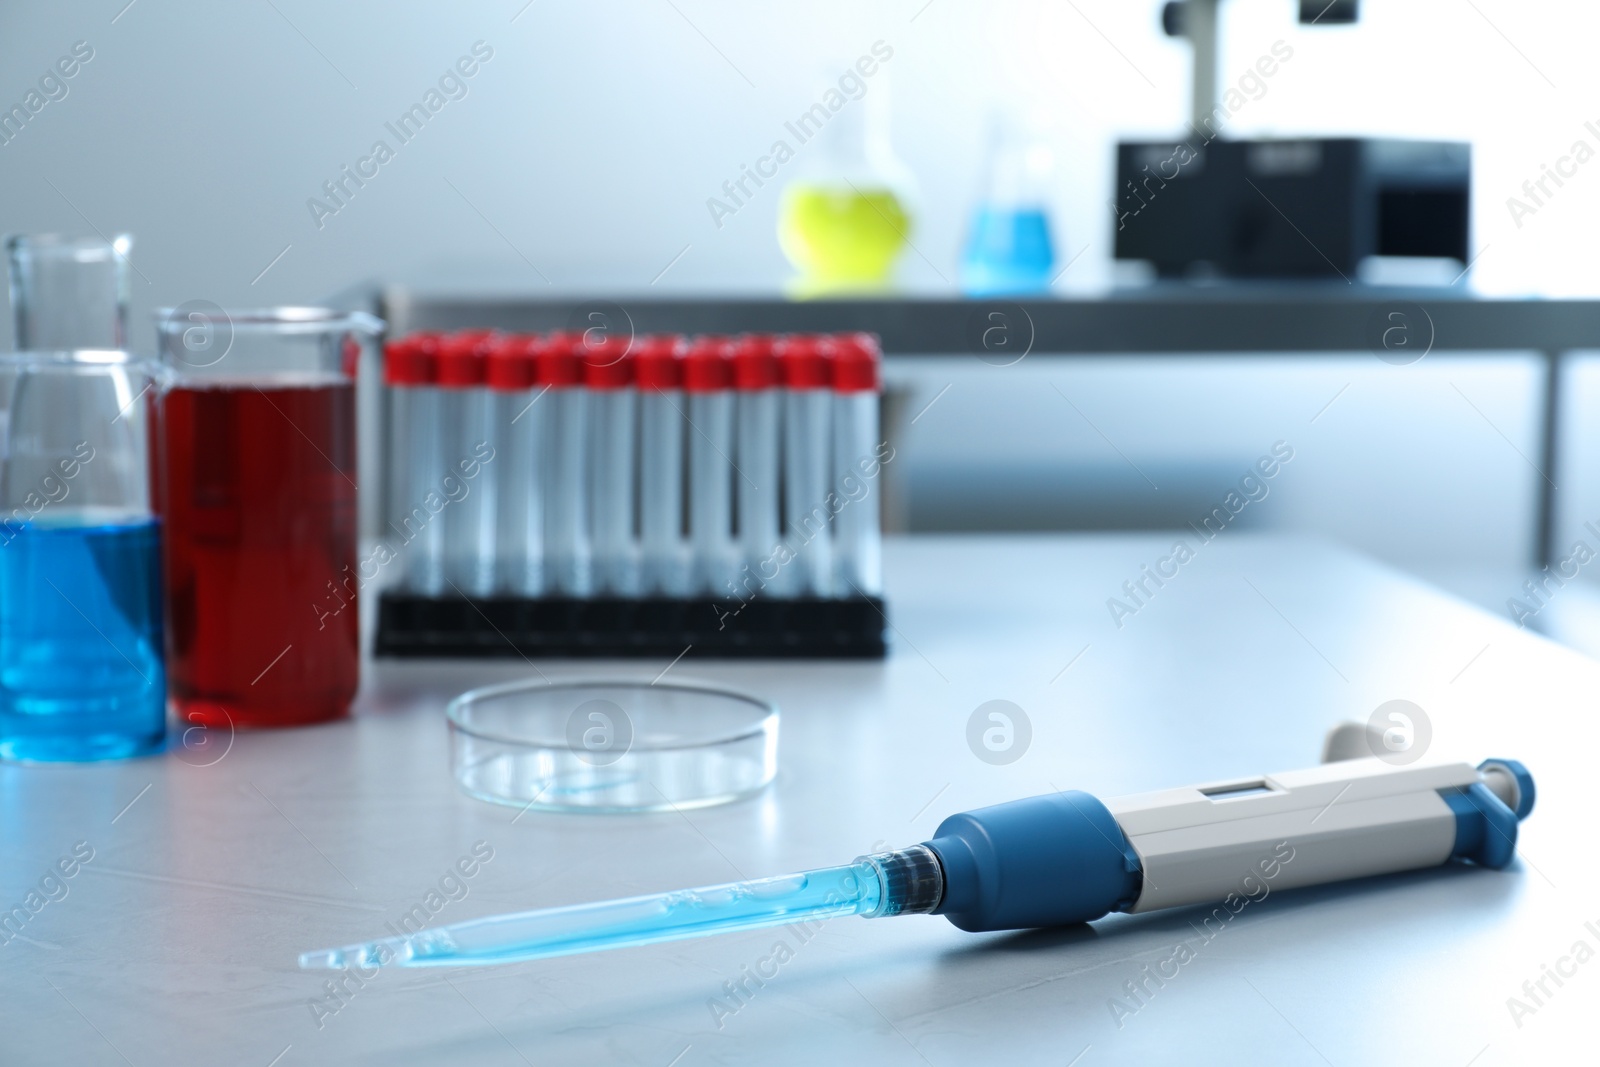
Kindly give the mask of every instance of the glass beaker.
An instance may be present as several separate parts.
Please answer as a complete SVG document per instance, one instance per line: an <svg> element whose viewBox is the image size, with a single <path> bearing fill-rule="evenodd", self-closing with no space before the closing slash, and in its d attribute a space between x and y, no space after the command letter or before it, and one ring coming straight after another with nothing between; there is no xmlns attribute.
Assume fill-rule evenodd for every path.
<svg viewBox="0 0 1600 1067"><path fill-rule="evenodd" d="M161 392L159 508L164 523L170 671L174 709L182 720L208 728L289 726L324 721L346 715L359 683L358 592L371 577L358 564L355 370L363 338L378 333L383 323L369 315L314 308L284 308L227 312L201 301L156 313L162 361L167 374Z"/></svg>
<svg viewBox="0 0 1600 1067"><path fill-rule="evenodd" d="M150 500L147 451L152 368L117 350L11 354L0 361L12 386L7 398L4 460L0 462L0 758L41 761L106 759L138 755L159 749L165 734L165 676L163 672L160 537Z"/></svg>
<svg viewBox="0 0 1600 1067"><path fill-rule="evenodd" d="M16 349L23 350L126 349L129 290L127 266L133 238L125 234L111 238L70 238L53 234L11 236L7 240Z"/></svg>

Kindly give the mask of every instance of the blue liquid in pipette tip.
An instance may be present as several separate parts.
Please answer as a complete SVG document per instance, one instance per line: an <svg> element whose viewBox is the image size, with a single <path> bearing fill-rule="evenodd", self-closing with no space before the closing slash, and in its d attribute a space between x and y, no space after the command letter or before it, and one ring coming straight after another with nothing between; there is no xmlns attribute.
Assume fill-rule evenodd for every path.
<svg viewBox="0 0 1600 1067"><path fill-rule="evenodd" d="M161 579L158 523L145 516L122 518L115 513L54 521L0 522L0 758L39 761L74 761L118 758L148 753L161 747L165 731L165 678L162 655Z"/></svg>
<svg viewBox="0 0 1600 1067"><path fill-rule="evenodd" d="M875 869L866 861L775 877L618 900L556 908L472 920L411 935L301 954L299 966L309 969L382 966L454 966L510 963L870 912L879 904L881 889Z"/></svg>

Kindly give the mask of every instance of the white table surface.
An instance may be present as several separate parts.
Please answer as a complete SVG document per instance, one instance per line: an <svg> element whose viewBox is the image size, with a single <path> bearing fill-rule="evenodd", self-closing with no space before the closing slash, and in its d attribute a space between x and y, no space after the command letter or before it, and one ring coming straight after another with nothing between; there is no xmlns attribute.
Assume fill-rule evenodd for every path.
<svg viewBox="0 0 1600 1067"><path fill-rule="evenodd" d="M895 639L886 663L680 661L668 677L708 679L774 699L783 710L779 780L758 799L682 815L524 815L460 795L448 772L443 702L462 688L533 674L527 663L382 663L369 670L355 719L326 727L237 735L220 761L192 752L97 766L0 767L0 907L10 909L81 841L94 855L0 952L0 1064L630 1064L684 1067L708 1063L1034 1064L1189 1063L1469 1065L1593 1061L1600 958L1583 964L1532 1013L1514 1021L1506 1002L1582 941L1600 951L1593 786L1600 665L1331 545L1226 533L1118 629L1104 603L1171 543L1165 537L935 538L890 542L885 566ZM309 1005L330 974L298 971L298 952L380 935L481 840L494 852L435 922L841 863L874 846L920 842L947 813L1063 787L1105 796L1314 764L1325 728L1397 697L1419 703L1434 724L1431 756L1522 758L1538 779L1539 807L1523 826L1521 858L1504 873L1457 866L1269 896L1201 945L1193 908L1046 932L970 936L939 918L833 919L805 943L784 928L494 969L382 972L321 1020ZM1032 720L1032 746L1015 764L991 767L967 749L967 718L991 698L1016 702ZM1166 958L1187 938L1197 957L1119 1027L1109 1005L1144 965ZM724 983L769 958L780 939L794 952L732 1015ZM543 663L549 676L655 677L666 662Z"/></svg>

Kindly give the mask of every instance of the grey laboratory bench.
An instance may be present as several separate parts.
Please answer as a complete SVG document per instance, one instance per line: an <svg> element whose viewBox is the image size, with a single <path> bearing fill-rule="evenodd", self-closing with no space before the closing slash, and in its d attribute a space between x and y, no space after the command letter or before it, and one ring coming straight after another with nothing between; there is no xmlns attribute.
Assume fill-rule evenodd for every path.
<svg viewBox="0 0 1600 1067"><path fill-rule="evenodd" d="M1231 531L1218 536L1119 628L1105 601L1172 545L1172 535L891 538L885 549L892 652L884 663L679 661L667 677L708 680L770 698L783 709L778 779L754 799L692 812L625 816L524 813L464 797L449 776L443 703L463 688L526 676L654 678L664 662L374 662L351 720L320 727L209 738L154 758L89 766L0 766L0 903L10 909L66 858L93 854L0 950L0 1064L13 1065L594 1064L688 1067L704 1064L1077 1064L1469 1065L1591 1062L1600 968L1575 946L1600 947L1594 758L1600 746L1600 664L1335 546ZM1416 702L1432 722L1431 758L1521 758L1537 777L1538 799L1509 870L1448 867L1269 895L1207 941L1198 930L1206 908L1108 918L1090 926L1013 934L966 935L939 918L831 919L807 936L782 928L490 969L382 972L330 1001L324 973L298 971L297 953L375 936L435 893L433 923L835 864L875 848L926 840L945 814L1064 787L1106 796L1294 768L1316 762L1324 730L1396 698ZM968 717L994 698L1015 702L1031 721L1031 741L1015 762L992 766L967 747ZM1133 1001L1127 986L1186 942L1194 955L1174 979ZM464 858L473 875L443 882Z"/></svg>

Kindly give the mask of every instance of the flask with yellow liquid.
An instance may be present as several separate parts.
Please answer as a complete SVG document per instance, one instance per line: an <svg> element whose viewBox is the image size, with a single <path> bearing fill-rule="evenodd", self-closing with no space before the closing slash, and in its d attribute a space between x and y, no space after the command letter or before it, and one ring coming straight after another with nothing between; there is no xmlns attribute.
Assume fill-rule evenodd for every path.
<svg viewBox="0 0 1600 1067"><path fill-rule="evenodd" d="M888 86L881 73L861 99L847 101L807 143L797 146L797 175L783 190L778 227L779 246L799 273L790 289L799 296L879 292L890 287L896 262L910 239L913 227L909 175L893 154L887 135Z"/></svg>

